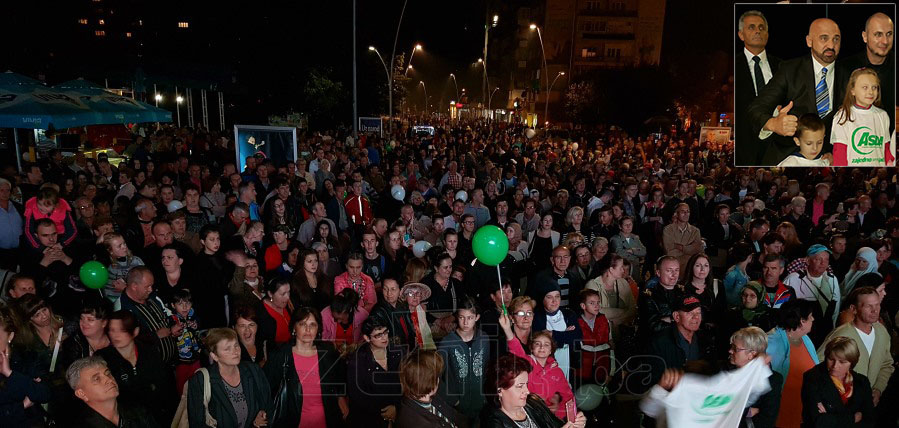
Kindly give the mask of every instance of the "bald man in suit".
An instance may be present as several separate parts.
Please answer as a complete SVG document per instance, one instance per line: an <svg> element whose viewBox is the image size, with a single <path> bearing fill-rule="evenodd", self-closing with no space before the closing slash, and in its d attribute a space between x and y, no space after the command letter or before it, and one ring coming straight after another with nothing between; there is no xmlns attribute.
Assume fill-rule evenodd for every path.
<svg viewBox="0 0 899 428"><path fill-rule="evenodd" d="M832 152L829 137L834 114L841 104L845 88L840 88L840 72L835 65L840 50L841 36L839 26L829 18L818 18L811 23L806 40L811 54L782 62L773 77L750 105L748 111L750 132L757 133L763 142L761 165L766 166L776 165L797 148L792 138L796 132L799 115L816 112L826 124L824 153ZM775 108L779 114L774 115Z"/></svg>

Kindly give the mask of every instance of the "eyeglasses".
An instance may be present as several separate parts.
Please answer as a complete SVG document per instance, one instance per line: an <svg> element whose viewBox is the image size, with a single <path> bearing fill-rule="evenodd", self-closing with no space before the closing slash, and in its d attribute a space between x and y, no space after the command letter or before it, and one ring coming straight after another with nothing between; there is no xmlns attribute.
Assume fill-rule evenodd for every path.
<svg viewBox="0 0 899 428"><path fill-rule="evenodd" d="M370 337L373 339L382 339L388 336L389 334L389 332L385 330L379 333L375 334Z"/></svg>
<svg viewBox="0 0 899 428"><path fill-rule="evenodd" d="M735 353L743 351L752 352L752 350L745 348L740 348L733 344L730 347L730 349L734 351Z"/></svg>
<svg viewBox="0 0 899 428"><path fill-rule="evenodd" d="M408 297L420 297L421 293L418 291L410 291L405 294Z"/></svg>
<svg viewBox="0 0 899 428"><path fill-rule="evenodd" d="M473 221L466 221L462 223L470 225L472 225L476 223Z"/></svg>
<svg viewBox="0 0 899 428"><path fill-rule="evenodd" d="M520 317L533 317L534 313L533 311L518 311L513 314Z"/></svg>

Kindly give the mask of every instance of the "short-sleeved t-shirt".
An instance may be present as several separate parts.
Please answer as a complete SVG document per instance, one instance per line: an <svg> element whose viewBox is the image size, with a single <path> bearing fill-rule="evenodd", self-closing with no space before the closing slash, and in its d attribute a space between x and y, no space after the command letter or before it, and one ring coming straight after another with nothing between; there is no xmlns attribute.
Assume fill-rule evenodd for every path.
<svg viewBox="0 0 899 428"><path fill-rule="evenodd" d="M851 116L853 120L840 124L844 119L845 111L841 110L834 116L830 140L833 145L842 144L847 146L846 150L848 166L886 166L885 154L887 146L891 139L889 116L885 111L875 106L866 109L853 106L851 110ZM895 158L895 143L889 144L892 158Z"/></svg>

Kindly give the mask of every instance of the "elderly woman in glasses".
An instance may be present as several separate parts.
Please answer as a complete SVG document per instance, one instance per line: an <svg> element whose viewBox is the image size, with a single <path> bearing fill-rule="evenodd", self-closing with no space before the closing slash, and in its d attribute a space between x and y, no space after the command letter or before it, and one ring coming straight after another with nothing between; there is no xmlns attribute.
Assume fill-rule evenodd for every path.
<svg viewBox="0 0 899 428"><path fill-rule="evenodd" d="M349 404L348 426L365 426L385 428L396 419L397 407L402 396L398 374L402 357L402 349L390 347L390 331L385 321L377 318L368 318L362 324L361 331L365 344L348 357L347 383Z"/></svg>
<svg viewBox="0 0 899 428"><path fill-rule="evenodd" d="M430 324L435 320L433 316L427 313L423 304L431 295L431 290L423 283L411 282L404 285L400 291L400 297L406 304L407 312L399 313L395 322L396 334L400 337L399 342L406 345L411 349L421 347L425 349L435 350L436 346Z"/></svg>
<svg viewBox="0 0 899 428"><path fill-rule="evenodd" d="M752 420L752 425L758 428L769 427L774 427L779 413L782 387L783 383L783 375L773 370L768 379L771 389L753 402L748 402L744 417ZM750 326L737 331L730 337L729 363L737 368L741 368L757 357L762 356L766 358L765 352L767 347L767 334L760 327Z"/></svg>

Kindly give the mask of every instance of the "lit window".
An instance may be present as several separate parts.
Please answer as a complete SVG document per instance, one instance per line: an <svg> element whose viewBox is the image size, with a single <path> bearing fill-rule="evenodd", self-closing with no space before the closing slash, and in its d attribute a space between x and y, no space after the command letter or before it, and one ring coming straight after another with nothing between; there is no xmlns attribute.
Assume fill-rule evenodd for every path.
<svg viewBox="0 0 899 428"><path fill-rule="evenodd" d="M88 23L88 19L84 18L78 20L78 23L82 25L87 25Z"/></svg>
<svg viewBox="0 0 899 428"><path fill-rule="evenodd" d="M189 28L189 22L181 21L183 22L178 22L178 28Z"/></svg>
<svg viewBox="0 0 899 428"><path fill-rule="evenodd" d="M104 30L96 30L95 32L95 36L102 37L106 35L106 34Z"/></svg>
<svg viewBox="0 0 899 428"><path fill-rule="evenodd" d="M130 38L132 37L132 33L130 32L126 32L125 34L126 38Z"/></svg>
<svg viewBox="0 0 899 428"><path fill-rule="evenodd" d="M98 23L100 24L98 25L105 25L105 20L103 19L99 19Z"/></svg>

